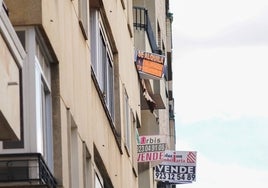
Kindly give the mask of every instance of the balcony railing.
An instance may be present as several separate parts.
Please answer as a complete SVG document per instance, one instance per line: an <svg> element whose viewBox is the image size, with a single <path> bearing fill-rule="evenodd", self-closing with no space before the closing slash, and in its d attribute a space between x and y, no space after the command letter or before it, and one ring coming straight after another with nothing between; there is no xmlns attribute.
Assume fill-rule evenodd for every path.
<svg viewBox="0 0 268 188"><path fill-rule="evenodd" d="M148 10L144 8L140 7L133 7L133 19L134 28L137 30L145 30L150 43L151 48L153 53L162 54L162 52L158 47L156 41L156 40L151 24L148 14Z"/></svg>
<svg viewBox="0 0 268 188"><path fill-rule="evenodd" d="M7 184L12 183L12 185L18 184L19 185L44 185L49 188L56 188L56 181L46 164L41 155L42 154L36 153L24 153L22 154L1 154L0 157L0 187L2 187L6 185Z"/></svg>

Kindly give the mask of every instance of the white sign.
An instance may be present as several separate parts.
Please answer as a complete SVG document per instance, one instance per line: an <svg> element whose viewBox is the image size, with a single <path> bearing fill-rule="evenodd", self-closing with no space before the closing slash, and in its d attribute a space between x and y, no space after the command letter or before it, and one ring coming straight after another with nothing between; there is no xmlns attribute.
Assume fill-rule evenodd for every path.
<svg viewBox="0 0 268 188"><path fill-rule="evenodd" d="M178 184L183 183L190 183L194 181L196 181L196 154L198 154L194 151L174 151L168 150L164 152L163 162L154 168L154 176L155 180L160 181Z"/></svg>
<svg viewBox="0 0 268 188"><path fill-rule="evenodd" d="M195 167L196 163L196 152L194 151L180 151L166 150L164 155L163 162L164 163L176 163L176 165L194 165Z"/></svg>
<svg viewBox="0 0 268 188"><path fill-rule="evenodd" d="M168 182L173 183L185 183L195 181L196 167L194 166L180 166L170 165L160 164L156 166L154 170L154 176L155 180L160 181Z"/></svg>
<svg viewBox="0 0 268 188"><path fill-rule="evenodd" d="M161 135L154 135L152 136L140 136L139 139L140 143L137 146L137 153L138 151L137 161L139 162L158 161L163 159L165 150L166 148L166 137Z"/></svg>

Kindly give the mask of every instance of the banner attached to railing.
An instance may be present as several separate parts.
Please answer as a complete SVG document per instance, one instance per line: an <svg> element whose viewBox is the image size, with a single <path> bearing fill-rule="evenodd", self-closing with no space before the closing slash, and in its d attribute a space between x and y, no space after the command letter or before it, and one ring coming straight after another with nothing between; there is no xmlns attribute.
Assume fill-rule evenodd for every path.
<svg viewBox="0 0 268 188"><path fill-rule="evenodd" d="M165 58L165 56L153 53L141 51L136 51L136 66L138 71L139 71L141 78L150 79L161 79L163 74Z"/></svg>

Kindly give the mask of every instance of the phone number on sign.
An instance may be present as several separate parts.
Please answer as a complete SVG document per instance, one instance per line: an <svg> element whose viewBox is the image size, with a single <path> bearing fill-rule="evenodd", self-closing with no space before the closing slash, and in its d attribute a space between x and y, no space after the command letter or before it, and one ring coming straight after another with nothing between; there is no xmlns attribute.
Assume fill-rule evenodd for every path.
<svg viewBox="0 0 268 188"><path fill-rule="evenodd" d="M156 180L165 181L185 181L183 182L188 181L195 181L196 176L194 175L196 174L178 174L174 173L158 172L153 173L155 174L155 178Z"/></svg>
<svg viewBox="0 0 268 188"><path fill-rule="evenodd" d="M162 143L161 144L157 144L143 145L139 145L137 146L138 152L138 153L151 152L161 151L165 151L165 148L166 144Z"/></svg>

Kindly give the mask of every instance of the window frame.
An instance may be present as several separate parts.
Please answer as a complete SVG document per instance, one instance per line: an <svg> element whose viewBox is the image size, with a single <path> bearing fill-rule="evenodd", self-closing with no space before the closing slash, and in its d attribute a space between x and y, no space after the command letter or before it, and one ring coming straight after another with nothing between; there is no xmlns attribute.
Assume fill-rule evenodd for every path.
<svg viewBox="0 0 268 188"><path fill-rule="evenodd" d="M129 105L129 98L127 93L125 89L124 94L124 103L123 101L124 107L124 139L124 143L128 156L130 156L132 147L132 129L132 123L133 119L131 115L132 113L132 111Z"/></svg>
<svg viewBox="0 0 268 188"><path fill-rule="evenodd" d="M112 51L112 47L108 38L100 11L94 8L90 9L90 29L91 27L90 33L91 39L90 43L91 49L91 68L94 80L101 99L104 105L108 115L114 125L115 116L114 108L114 92L115 94L114 87L115 83L114 79L115 75L114 66L114 55Z"/></svg>
<svg viewBox="0 0 268 188"><path fill-rule="evenodd" d="M36 34L35 37L35 53L34 51L36 78L35 76L36 86L35 90L36 100L40 96L39 101L36 101L36 105L37 123L39 120L40 126L40 136L37 132L37 142L38 140L38 135L40 143L39 149L37 145L37 150L40 149L40 152L48 163L48 165L51 169L53 166L53 145L52 141L53 137L52 118L52 108L51 73L51 63L46 55L44 43L43 45L42 43L41 37L35 29Z"/></svg>

